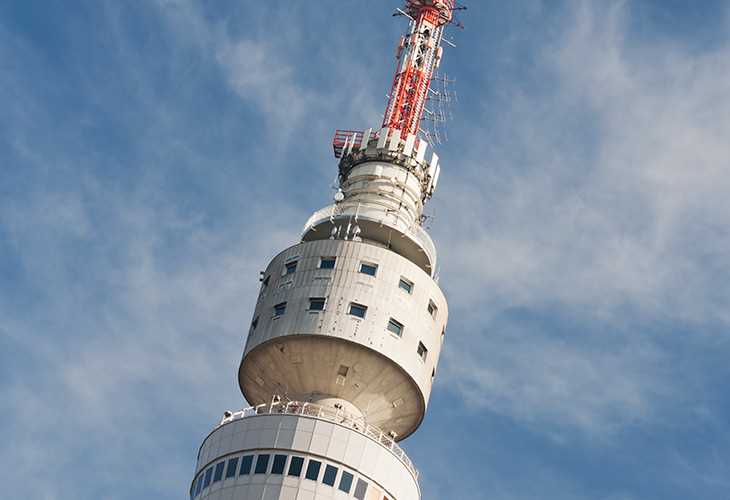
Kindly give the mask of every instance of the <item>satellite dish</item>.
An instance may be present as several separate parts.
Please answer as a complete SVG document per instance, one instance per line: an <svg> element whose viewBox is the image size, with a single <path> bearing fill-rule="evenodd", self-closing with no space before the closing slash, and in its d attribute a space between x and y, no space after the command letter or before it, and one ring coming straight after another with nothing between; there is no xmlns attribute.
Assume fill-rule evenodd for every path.
<svg viewBox="0 0 730 500"><path fill-rule="evenodd" d="M334 200L335 202L339 202L343 201L345 197L344 194L341 189L337 189L339 190L334 194Z"/></svg>

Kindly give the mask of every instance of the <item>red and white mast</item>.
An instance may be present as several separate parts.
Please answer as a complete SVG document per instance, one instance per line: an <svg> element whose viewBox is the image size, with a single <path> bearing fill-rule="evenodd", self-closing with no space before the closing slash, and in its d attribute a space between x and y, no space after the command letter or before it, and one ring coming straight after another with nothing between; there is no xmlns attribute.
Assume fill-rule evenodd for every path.
<svg viewBox="0 0 730 500"><path fill-rule="evenodd" d="M434 74L440 63L443 51L441 44L445 26L453 22L453 12L464 7L455 7L455 0L405 0L404 6L393 15L402 15L410 18L409 31L400 38L396 53L398 61L389 97L380 131L369 131L367 138L365 132L350 130L337 130L333 140L333 149L336 158L343 157L343 150L358 150L362 145L366 147L368 141L379 137L384 132L389 135L396 131L404 138L410 135L418 136L419 132L423 132L420 127Z"/></svg>
<svg viewBox="0 0 730 500"><path fill-rule="evenodd" d="M453 16L454 0L406 0L404 14L411 19L409 33L401 37L395 57L399 60L383 122L382 127L401 131L402 137L409 133L417 134L427 98L430 84L435 70L439 65L442 55L441 42L445 25L451 22Z"/></svg>

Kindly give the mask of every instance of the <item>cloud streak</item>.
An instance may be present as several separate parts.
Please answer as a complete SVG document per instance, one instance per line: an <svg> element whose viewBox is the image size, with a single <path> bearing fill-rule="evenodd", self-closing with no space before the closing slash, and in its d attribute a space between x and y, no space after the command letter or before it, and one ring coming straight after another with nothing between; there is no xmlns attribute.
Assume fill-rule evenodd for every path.
<svg viewBox="0 0 730 500"><path fill-rule="evenodd" d="M707 334L728 323L729 276L722 263L730 250L728 180L730 109L724 96L730 76L730 47L726 43L699 55L663 42L630 40L631 4L616 2L606 6L580 1L556 38L550 38L531 69L542 84L536 93L527 82L508 90L504 102L490 102L490 130L477 127L469 137L470 150L451 170L464 174L459 178L447 177L438 196L450 201L439 210L438 240L443 251L443 274L460 331L470 331L466 336L452 335L448 348L449 377L469 401L526 421L601 433L641 418L654 419L688 388L673 379L667 349L675 349L677 340L666 324L709 325ZM514 310L540 314L543 320L524 326ZM697 345L705 343L701 327L692 336ZM575 335L576 322L591 333ZM566 323L559 316L574 318Z"/></svg>

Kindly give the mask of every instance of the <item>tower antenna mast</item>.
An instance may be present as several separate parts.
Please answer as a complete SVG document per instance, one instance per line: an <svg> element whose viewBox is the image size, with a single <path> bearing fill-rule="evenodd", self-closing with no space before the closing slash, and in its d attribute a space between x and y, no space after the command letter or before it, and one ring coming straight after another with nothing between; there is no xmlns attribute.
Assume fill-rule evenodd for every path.
<svg viewBox="0 0 730 500"><path fill-rule="evenodd" d="M442 110L426 110L427 99L440 104L449 99L445 78L433 78L441 59L444 28L454 20L455 0L406 0L395 15L409 18L409 31L398 41L397 66L382 125L378 130L337 130L332 144L338 161L337 189L333 203L314 212L305 223L298 241L275 256L260 275L260 288L238 372L238 386L251 407L227 412L201 445L190 490L190 500L275 500L296 499L420 500L419 471L398 443L416 431L425 415L444 339L449 307L438 282L436 246L422 225L424 205L436 189L440 173L439 156L428 148L429 135L420 129L421 119L437 121Z"/></svg>
<svg viewBox="0 0 730 500"><path fill-rule="evenodd" d="M418 133L434 71L439 67L443 52L441 44L445 26L453 21L454 0L406 0L404 9L398 9L395 15L404 15L410 19L409 32L401 37L396 52L397 66L383 120L382 127L401 131L401 135Z"/></svg>

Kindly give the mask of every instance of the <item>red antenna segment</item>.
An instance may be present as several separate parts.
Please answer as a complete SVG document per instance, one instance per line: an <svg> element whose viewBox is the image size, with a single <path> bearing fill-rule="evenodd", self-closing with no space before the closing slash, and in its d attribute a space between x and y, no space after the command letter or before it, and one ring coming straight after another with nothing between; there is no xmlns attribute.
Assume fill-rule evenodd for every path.
<svg viewBox="0 0 730 500"><path fill-rule="evenodd" d="M401 135L418 133L433 73L440 63L442 52L441 42L445 25L453 20L454 0L405 0L405 10L398 11L411 19L409 33L401 37L396 56L399 60L383 122L382 127L401 131Z"/></svg>
<svg viewBox="0 0 730 500"><path fill-rule="evenodd" d="M394 14L410 18L409 32L401 37L396 54L398 63L380 131L370 131L337 130L333 139L333 149L335 157L340 158L349 151L365 148L371 140L379 138L384 133L383 141L398 130L398 138L406 138L411 135L415 137L422 131L420 127L434 72L438 68L442 55L441 43L445 26L453 22L454 11L466 9L457 5L455 0L404 0L404 6ZM445 98L441 93L431 90L431 94Z"/></svg>

